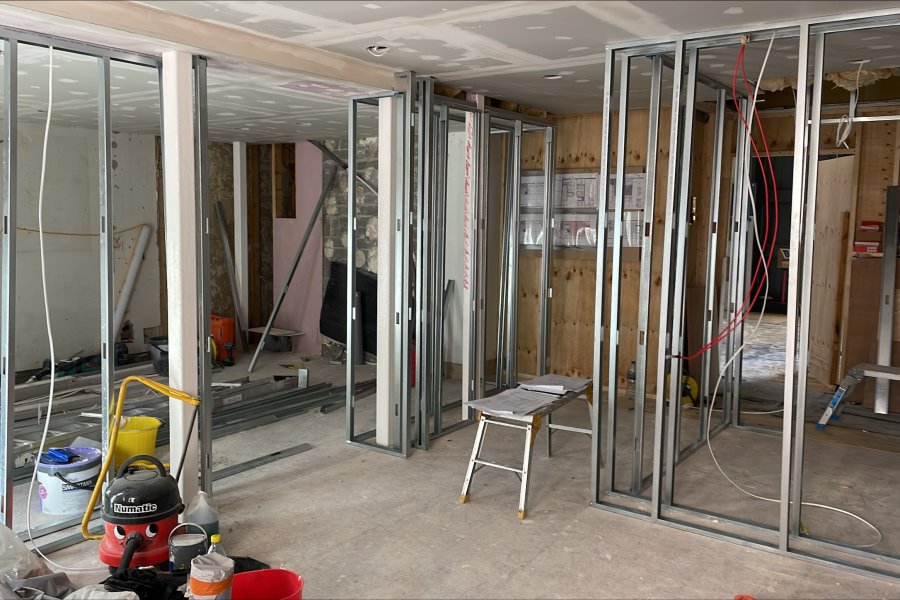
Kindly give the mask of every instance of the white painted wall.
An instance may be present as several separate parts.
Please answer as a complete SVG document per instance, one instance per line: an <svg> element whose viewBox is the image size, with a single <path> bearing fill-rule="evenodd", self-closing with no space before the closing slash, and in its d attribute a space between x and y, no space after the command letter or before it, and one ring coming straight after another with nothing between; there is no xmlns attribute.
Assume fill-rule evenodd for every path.
<svg viewBox="0 0 900 600"><path fill-rule="evenodd" d="M443 362L462 364L463 358L464 299L463 288L464 230L464 203L466 132L450 132L448 139L447 194L447 207L445 225L446 238L445 247L445 280L455 280L454 288L448 299L445 315Z"/></svg>
<svg viewBox="0 0 900 600"><path fill-rule="evenodd" d="M154 230L125 318L135 325L135 344L130 346L132 352L144 349L143 329L160 324L158 250L155 237L157 196L156 179L155 141L153 135L113 134L114 226L118 230L146 223ZM93 353L99 349L99 237L46 235L45 242L51 316L58 360L80 352ZM98 130L53 124L50 132L44 202L44 231L96 233L98 229ZM42 301L38 234L19 230L17 243L16 370L38 367L49 354ZM36 230L43 123L20 122L18 148L18 226ZM115 236L115 246L117 291L121 287L139 231L134 229Z"/></svg>

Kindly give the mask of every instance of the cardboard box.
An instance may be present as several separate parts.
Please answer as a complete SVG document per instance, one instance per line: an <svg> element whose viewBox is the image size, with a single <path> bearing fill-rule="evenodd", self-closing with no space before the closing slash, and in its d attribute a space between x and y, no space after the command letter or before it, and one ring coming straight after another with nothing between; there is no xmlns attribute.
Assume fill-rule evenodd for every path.
<svg viewBox="0 0 900 600"><path fill-rule="evenodd" d="M854 241L859 242L882 242L883 238L883 232L858 229L854 237Z"/></svg>

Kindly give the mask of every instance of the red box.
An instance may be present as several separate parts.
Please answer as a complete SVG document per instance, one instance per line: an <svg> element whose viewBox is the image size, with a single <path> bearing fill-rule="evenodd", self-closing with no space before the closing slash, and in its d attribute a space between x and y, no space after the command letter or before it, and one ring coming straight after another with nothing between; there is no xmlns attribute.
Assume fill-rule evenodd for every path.
<svg viewBox="0 0 900 600"><path fill-rule="evenodd" d="M883 223L879 221L865 221L861 221L858 229L862 231L883 231Z"/></svg>
<svg viewBox="0 0 900 600"><path fill-rule="evenodd" d="M876 253L881 252L881 242L875 241L854 241L854 252L863 253Z"/></svg>

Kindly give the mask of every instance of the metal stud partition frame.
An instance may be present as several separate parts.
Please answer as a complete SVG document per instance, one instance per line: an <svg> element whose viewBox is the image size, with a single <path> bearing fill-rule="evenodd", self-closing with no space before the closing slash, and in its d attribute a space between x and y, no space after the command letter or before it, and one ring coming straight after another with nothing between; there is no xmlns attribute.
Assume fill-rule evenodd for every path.
<svg viewBox="0 0 900 600"><path fill-rule="evenodd" d="M900 556L808 537L800 533L807 367L809 363L809 331L817 173L822 84L824 76L824 51L827 34L900 25L900 14L887 10L846 18L798 21L776 28L723 32L700 36L685 36L639 45L623 44L607 47L604 93L601 162L601 207L605 206L610 165L614 83L618 57L674 55L675 80L672 95L672 129L664 231L663 292L673 303L661 302L653 472L649 498L612 491L611 465L615 446L610 421L601 424L599 402L594 405L594 441L592 455L592 505L750 546L900 577ZM795 309L788 311L787 323L783 423L782 430L778 527L769 528L674 504L672 479L679 457L676 451L678 403L674 385L664 398L665 372L680 373L680 341L684 331L682 313L684 253L680 251L690 174L691 120L678 117L678 112L694 110L690 100L698 82L697 50L709 48L735 47L743 41L768 42L770 38L798 40L797 81L804 81L812 74L811 93L805 85L797 88L794 135L794 155L790 250L793 264L788 277L787 305ZM728 235L723 280L727 299L726 320L738 312L749 285L750 262L741 258L748 250L750 218L744 172L751 156L745 132L738 132L735 163L731 213L727 219L710 215L710 221L730 224L717 232ZM614 348L605 348L603 315L606 307L603 287L598 285L595 312L594 380L603 381L603 356L610 355L608 403L615 403ZM722 426L744 428L740 420L740 366L726 373ZM710 341L712 299L706 290L703 342ZM740 330L727 343L727 357L743 344ZM606 277L606 255L598 250L598 282ZM714 165L712 198L721 177L721 161ZM716 110L718 121L725 94L718 92ZM752 108L744 101L740 106L748 117ZM703 386L702 397L711 402L708 387ZM707 262L707 281L712 285L711 266ZM607 418L615 416L615 407L607 407ZM603 224L606 210L601 208L598 221ZM600 225L600 249L606 247ZM721 151L720 131L714 139ZM711 368L704 362L704 380ZM627 128L620 115L620 131ZM709 241L716 229L707 229ZM616 209L621 199L616 188ZM620 292L614 289L612 302ZM608 436L601 444L600 435Z"/></svg>
<svg viewBox="0 0 900 600"><path fill-rule="evenodd" d="M100 318L101 397L113 400L115 385L114 343L117 334L112 327L114 309L113 256L113 224L112 137L110 85L110 67L117 62L140 65L157 70L162 95L161 62L158 58L10 28L0 28L3 48L3 134L2 214L2 282L0 324L0 436L0 517L6 526L13 528L14 426L13 413L16 395L15 383L16 249L16 228L18 109L18 50L23 43L96 58L98 71L98 178ZM206 198L205 149L200 143L206 141L205 110L205 60L197 57L194 62L195 69L197 156L197 198ZM108 452L111 403L102 402L101 447L104 455ZM62 522L33 528L33 536L36 540L64 529ZM201 254L201 265L207 265L206 270L200 269L198 284L208 298L208 250ZM200 301L198 310L201 320L201 334L209 329L209 303ZM200 478L203 489L211 491L209 463L207 459L201 463ZM200 399L209 397L209 375L201 380ZM71 536L55 544L55 549L76 543L81 536ZM200 417L200 435L209 430L209 422ZM163 111L159 129L163 131Z"/></svg>

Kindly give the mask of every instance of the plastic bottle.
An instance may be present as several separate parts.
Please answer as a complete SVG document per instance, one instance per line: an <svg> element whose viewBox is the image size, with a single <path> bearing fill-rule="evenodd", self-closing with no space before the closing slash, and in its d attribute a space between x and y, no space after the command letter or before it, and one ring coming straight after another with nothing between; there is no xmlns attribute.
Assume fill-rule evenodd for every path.
<svg viewBox="0 0 900 600"><path fill-rule="evenodd" d="M206 554L219 554L227 557L225 550L221 542L221 537L218 533L211 536L211 544Z"/></svg>
<svg viewBox="0 0 900 600"><path fill-rule="evenodd" d="M206 533L208 542L212 542L212 536L219 533L219 517L218 510L215 504L204 491L199 491L188 507L184 515L183 521L187 523L194 523L202 527ZM188 531L194 533L202 533L201 531L188 526Z"/></svg>
<svg viewBox="0 0 900 600"><path fill-rule="evenodd" d="M635 391L636 375L636 363L632 360L629 365L626 377L626 398L629 400L634 400Z"/></svg>

